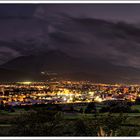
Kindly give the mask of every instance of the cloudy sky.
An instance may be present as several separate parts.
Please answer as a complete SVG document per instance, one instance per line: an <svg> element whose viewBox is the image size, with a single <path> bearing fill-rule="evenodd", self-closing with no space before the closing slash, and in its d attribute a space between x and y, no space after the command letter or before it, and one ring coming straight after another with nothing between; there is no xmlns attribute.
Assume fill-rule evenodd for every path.
<svg viewBox="0 0 140 140"><path fill-rule="evenodd" d="M95 57L106 60L116 65L125 66L136 68L140 68L140 43L139 45L140 36L139 38L140 32L139 28L140 20L140 4L29 4L20 5L18 4L6 5L0 4L0 43L0 63L3 63L21 55L30 54L40 51L46 51L49 49L57 49L62 51L70 55L78 57L83 57L90 58ZM128 23L125 25L118 25L117 22L121 22L119 21ZM104 21L102 21L94 19L100 19ZM14 42L18 42L18 45ZM31 42L34 45L30 45ZM128 25L133 24L135 25Z"/></svg>
<svg viewBox="0 0 140 140"><path fill-rule="evenodd" d="M114 21L124 21L126 22L139 24L140 22L140 5L132 4L41 4L43 5L36 4L32 4L28 5L28 4L21 5L17 4L16 6L15 4L9 5L11 4L5 5L1 4L0 7L0 16L1 20L0 25L0 31L1 29L0 38L3 40L14 39L19 37L20 38L25 38L29 36L30 36L30 39L35 34L40 35L38 34L42 34L42 29L44 32L44 27L48 28L48 25L46 25L50 22L49 20L56 15L66 14L75 17L85 17L102 19ZM43 19L43 21L41 24L41 19ZM24 19L25 17L29 19ZM18 32L19 33L14 33L14 32ZM46 28L45 31L47 30Z"/></svg>
<svg viewBox="0 0 140 140"><path fill-rule="evenodd" d="M36 12L41 11L47 16L50 16L57 13L65 13L70 14L74 16L86 16L94 18L99 18L115 20L122 20L130 22L139 22L140 5L138 4L39 4L26 4L18 5L20 4L14 5L16 4L8 5L2 5L1 3L0 8L0 15L3 16L33 16Z"/></svg>
<svg viewBox="0 0 140 140"><path fill-rule="evenodd" d="M27 33L28 35L33 36L33 32L35 32L35 34L39 34L42 30L43 27L48 24L50 19L56 15L66 14L75 17L85 17L102 19L114 21L123 21L131 23L135 23L139 24L140 22L140 5L136 4L40 4L42 5L36 4L29 4L31 5L25 4L21 5L17 4L16 6L15 4L9 5L11 4L5 5L1 4L0 7L0 19L1 17L0 27L1 31L0 35L1 39L7 39L12 38L13 40L15 36L21 34L20 36L25 37L26 37L26 31L27 29L29 33ZM41 21L38 19L43 19L45 23L40 23ZM18 29L20 33L15 34L12 32L16 32ZM40 24L43 24L41 28ZM25 17L29 19L24 19Z"/></svg>

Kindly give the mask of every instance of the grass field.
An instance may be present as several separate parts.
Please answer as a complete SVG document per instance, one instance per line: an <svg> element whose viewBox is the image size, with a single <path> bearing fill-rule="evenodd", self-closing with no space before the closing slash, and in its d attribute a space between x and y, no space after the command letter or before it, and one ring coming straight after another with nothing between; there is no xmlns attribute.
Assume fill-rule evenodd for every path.
<svg viewBox="0 0 140 140"><path fill-rule="evenodd" d="M135 109L136 109L140 111L140 105L134 105L130 108Z"/></svg>
<svg viewBox="0 0 140 140"><path fill-rule="evenodd" d="M6 135L7 132L9 128L10 128L14 121L17 116L19 116L21 113L28 112L23 109L16 109L15 112L11 112L5 111L0 110L0 130L1 128L0 134L1 136ZM123 113L124 116L127 116L127 118L125 122L122 126L123 128L127 129L131 129L135 128L139 129L139 133L137 133L137 136L140 136L140 113ZM97 116L94 115L96 114L74 113L64 113L63 116L64 120L67 122L73 121L84 118L84 119L91 120L95 119L95 117L99 117L102 118L102 116L106 116L109 114L107 113L101 113L97 114ZM132 106L132 109L136 109L140 110L140 105L136 105ZM119 116L120 113L112 113L113 116ZM76 108L78 109L82 108L80 107L80 106ZM126 132L128 130L124 131ZM84 108L86 107L85 105Z"/></svg>

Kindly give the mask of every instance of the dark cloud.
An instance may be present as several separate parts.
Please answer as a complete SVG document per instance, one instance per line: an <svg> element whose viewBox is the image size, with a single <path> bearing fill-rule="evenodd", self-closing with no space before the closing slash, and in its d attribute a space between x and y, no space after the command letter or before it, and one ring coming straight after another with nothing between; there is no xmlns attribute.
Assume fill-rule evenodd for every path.
<svg viewBox="0 0 140 140"><path fill-rule="evenodd" d="M138 34L140 33L140 29L131 25L124 23L115 23L102 20L85 18L73 18L69 17L69 21L63 17L64 18L58 18L56 22L52 25L55 30L54 29L52 34L51 32L49 38L50 36L49 45L54 49L58 49L64 51L70 55L74 55L78 57L94 58L95 57L104 59L111 63L115 65L129 66L130 67L140 68L140 56L139 58L140 52L140 46Z"/></svg>
<svg viewBox="0 0 140 140"><path fill-rule="evenodd" d="M139 25L135 24L139 22L140 5L132 4L43 4L45 5L37 4L32 4L30 5L26 4L22 5L14 4L12 5L0 5L0 40L3 41L12 42L12 46L10 43L5 46L5 50L10 49L10 52L18 52L14 56L29 54L41 51L46 51L49 49L55 50L60 50L68 54L76 57L91 58L91 59L95 57L107 60L109 62L115 65L120 65L140 68L140 57L139 59L140 51L140 38L139 40L140 32ZM1 55L1 60L4 61L3 55ZM2 49L3 44L0 46ZM16 39L16 43L14 42Z"/></svg>
<svg viewBox="0 0 140 140"><path fill-rule="evenodd" d="M51 16L55 14L66 13L64 14L69 14L76 17L82 16L80 17L98 18L102 19L118 21L135 22L139 22L140 20L139 16L140 12L140 5L138 4L48 4L44 5L41 5L37 8L35 13L39 16L43 18L45 16Z"/></svg>

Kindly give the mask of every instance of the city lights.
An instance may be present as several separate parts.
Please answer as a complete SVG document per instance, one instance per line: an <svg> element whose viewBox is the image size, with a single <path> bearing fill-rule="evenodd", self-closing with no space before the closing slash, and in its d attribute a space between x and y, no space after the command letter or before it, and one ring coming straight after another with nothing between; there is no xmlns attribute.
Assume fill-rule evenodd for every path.
<svg viewBox="0 0 140 140"><path fill-rule="evenodd" d="M133 102L135 102L137 98L140 98L140 86L136 85L137 86L133 85L128 86L122 85L96 84L89 82L80 81L78 82L72 81L46 82L34 82L27 81L23 82L19 82L5 85L3 84L0 85L0 93L1 91L0 97L4 104L15 105L41 104L54 103L60 104L58 103L83 103L88 102L86 103L93 102L97 102L99 103L110 100L127 100Z"/></svg>
<svg viewBox="0 0 140 140"><path fill-rule="evenodd" d="M19 84L23 84L28 85L32 83L31 81L25 81L23 82L18 82Z"/></svg>

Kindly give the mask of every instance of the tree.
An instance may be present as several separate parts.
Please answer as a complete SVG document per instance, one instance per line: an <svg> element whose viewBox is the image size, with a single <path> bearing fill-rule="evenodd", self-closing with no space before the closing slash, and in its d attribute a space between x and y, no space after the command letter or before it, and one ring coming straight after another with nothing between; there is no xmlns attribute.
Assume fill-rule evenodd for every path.
<svg viewBox="0 0 140 140"><path fill-rule="evenodd" d="M84 112L83 108L80 108L79 112L82 113Z"/></svg>
<svg viewBox="0 0 140 140"><path fill-rule="evenodd" d="M37 111L30 111L27 113L22 114L15 119L14 123L11 128L9 132L10 132L10 135L17 136L47 136L60 135L61 133L62 125L60 125L61 120L63 120L62 117L61 113L54 111L39 110ZM57 130L60 129L59 131ZM61 127L61 129L59 128Z"/></svg>
<svg viewBox="0 0 140 140"><path fill-rule="evenodd" d="M85 113L96 113L96 107L94 102L91 102L91 104L90 102L85 110Z"/></svg>
<svg viewBox="0 0 140 140"><path fill-rule="evenodd" d="M96 121L92 120L93 121L86 119L88 118L83 118L76 120L76 122L74 124L75 127L73 135L76 136L97 136L97 128Z"/></svg>
<svg viewBox="0 0 140 140"><path fill-rule="evenodd" d="M103 106L100 110L100 112L104 112L117 113L122 113L123 112L124 113L128 113L132 111L131 109L131 105L125 101L110 101L106 104L108 105Z"/></svg>
<svg viewBox="0 0 140 140"><path fill-rule="evenodd" d="M100 133L101 131L105 134L103 135L110 136L116 136L117 134L116 133L121 127L122 123L124 123L127 117L125 115L124 117L122 113L121 112L119 116L114 116L110 114L109 114L106 116L101 119L103 120L100 120L99 125L99 133L97 134L102 134Z"/></svg>

